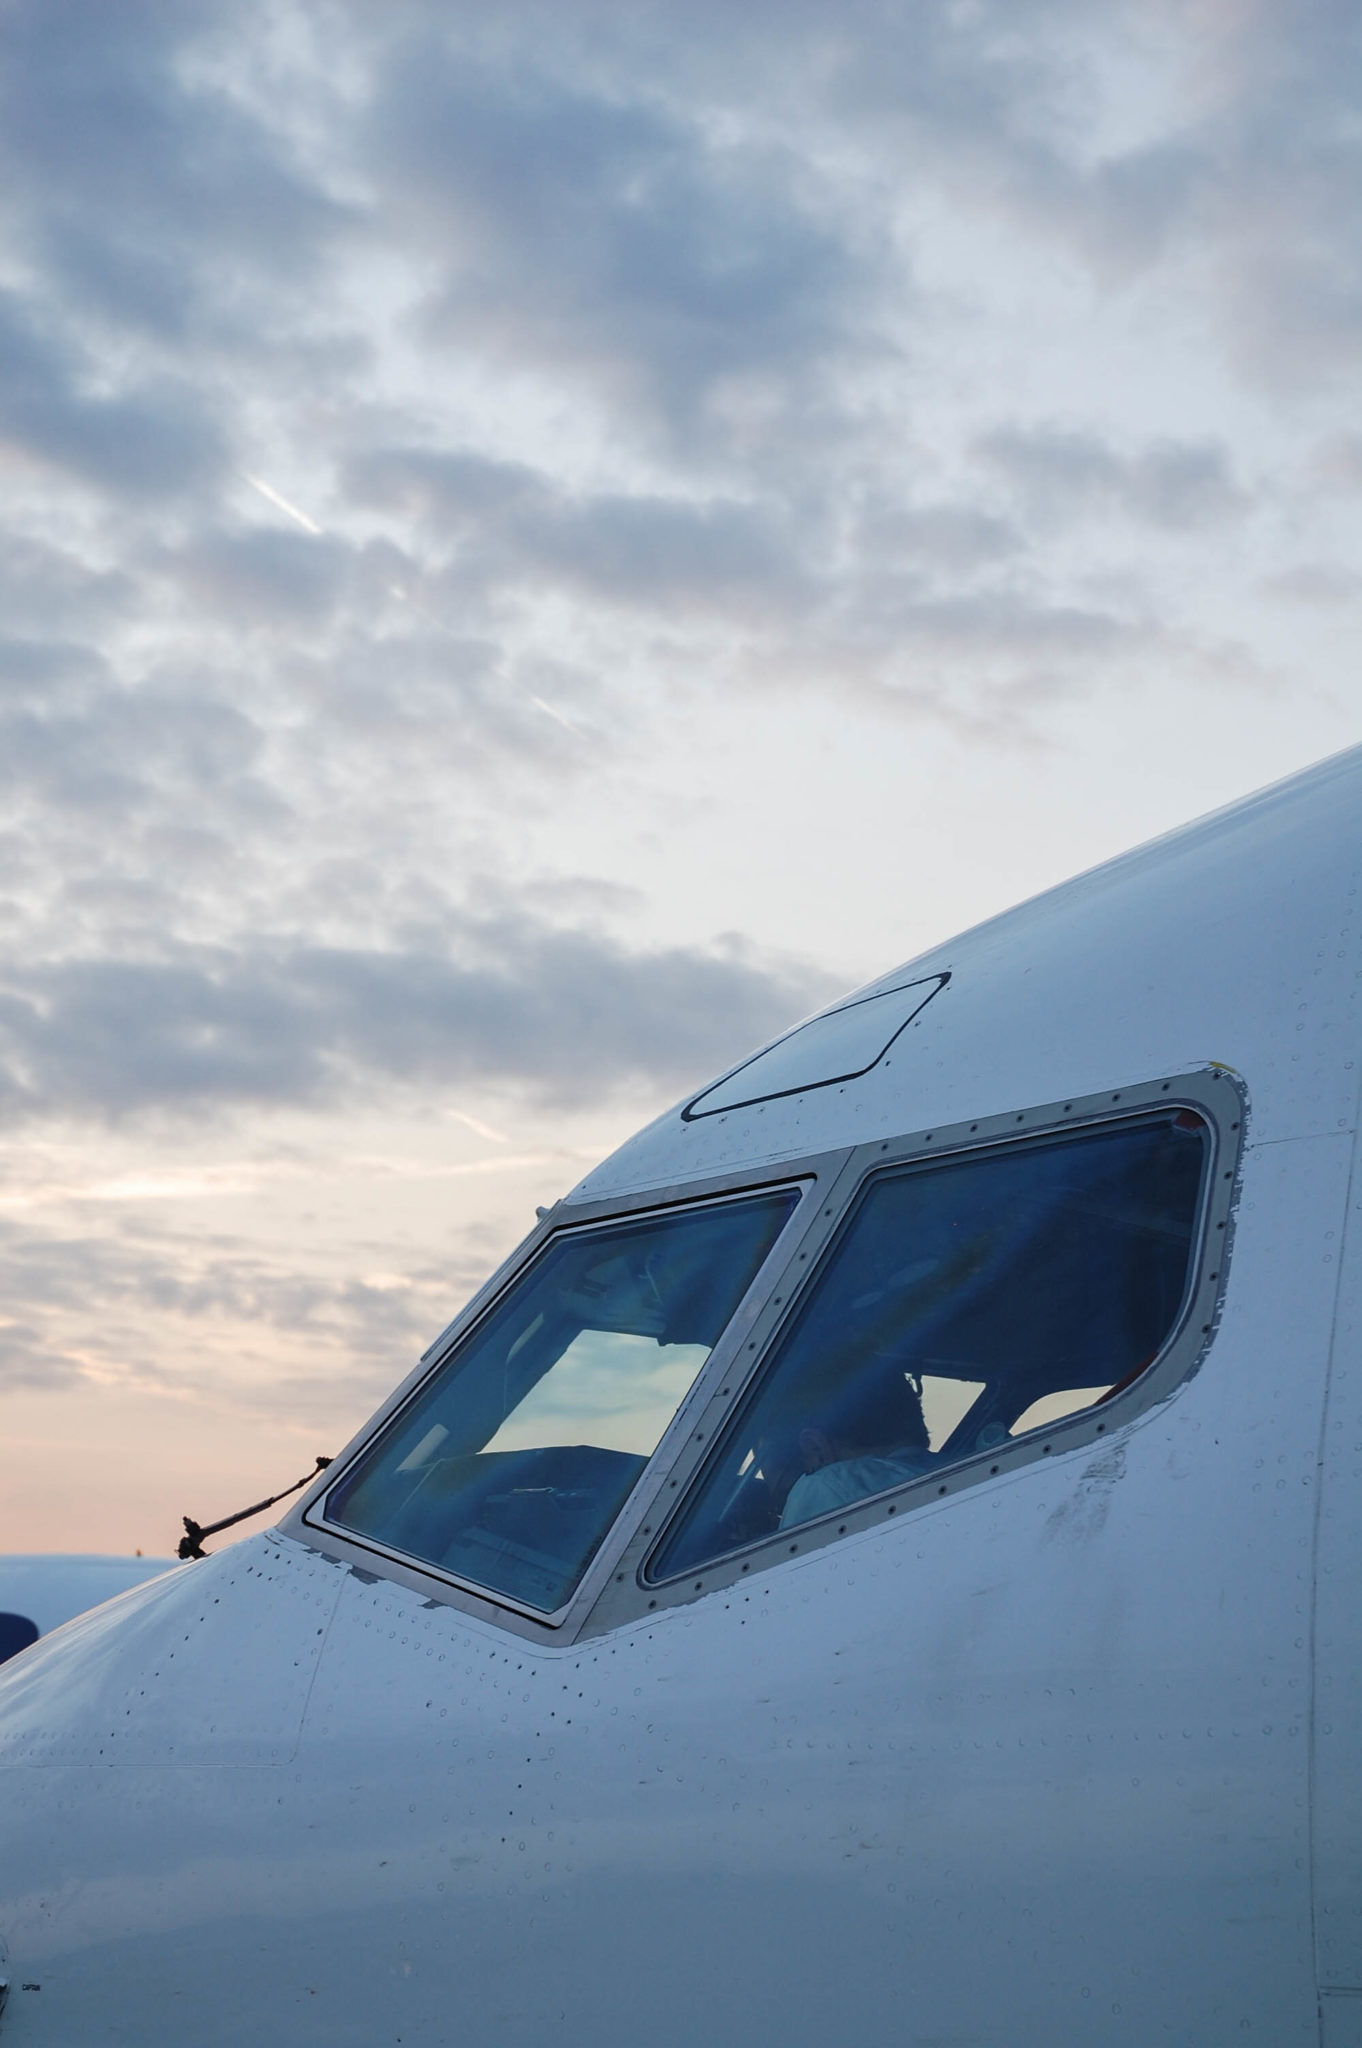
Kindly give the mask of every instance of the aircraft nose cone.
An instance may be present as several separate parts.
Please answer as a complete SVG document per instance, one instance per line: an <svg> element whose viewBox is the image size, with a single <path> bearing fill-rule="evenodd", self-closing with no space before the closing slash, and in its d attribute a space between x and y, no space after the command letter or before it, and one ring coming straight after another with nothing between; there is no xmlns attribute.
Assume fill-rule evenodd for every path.
<svg viewBox="0 0 1362 2048"><path fill-rule="evenodd" d="M0 1673L0 1768L37 1765L276 1764L286 1761L296 1745L306 1699L342 1575L292 1544L286 1550L262 1537L149 1581L56 1631Z"/></svg>
<svg viewBox="0 0 1362 2048"><path fill-rule="evenodd" d="M284 1770L298 1747L307 1700L345 1573L301 1547L258 1537L147 1582L44 1637L0 1672L0 1928L9 1947L7 2028L38 2044L177 2040L197 1943L223 1911L229 1920L259 1894L267 1872L286 1863L297 1827L278 1799ZM225 2038L206 2027L204 2041Z"/></svg>

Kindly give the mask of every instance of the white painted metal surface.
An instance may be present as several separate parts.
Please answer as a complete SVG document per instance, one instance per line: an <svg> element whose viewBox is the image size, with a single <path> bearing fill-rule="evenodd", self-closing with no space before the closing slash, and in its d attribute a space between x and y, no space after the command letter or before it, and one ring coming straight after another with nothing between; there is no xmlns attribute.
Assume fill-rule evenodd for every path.
<svg viewBox="0 0 1362 2048"><path fill-rule="evenodd" d="M1353 1593L1362 1559L1357 1134L1362 750L1068 885L883 980L952 974L883 1064L857 1081L686 1122L673 1110L589 1176L573 1200L596 1201L1043 1102L1221 1064L1243 1078L1251 1109L1222 1324L1198 1373L1105 1442L1063 1450L690 1601L571 1642L532 1641L422 1591L419 1575L322 1554L297 1511L276 1531L140 1588L16 1659L0 1676L0 1928L13 1986L0 2037L10 2043L542 2044L814 2048L855 2038L950 2048L1351 2043L1362 2004L1362 1614Z"/></svg>
<svg viewBox="0 0 1362 2048"><path fill-rule="evenodd" d="M1362 2048L1362 1992L1325 1991L1321 1998L1322 2048Z"/></svg>

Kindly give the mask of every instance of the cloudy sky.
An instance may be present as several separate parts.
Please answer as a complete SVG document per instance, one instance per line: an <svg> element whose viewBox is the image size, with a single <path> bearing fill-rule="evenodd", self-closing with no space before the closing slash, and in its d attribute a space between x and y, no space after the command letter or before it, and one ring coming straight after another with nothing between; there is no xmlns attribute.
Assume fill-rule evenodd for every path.
<svg viewBox="0 0 1362 2048"><path fill-rule="evenodd" d="M184 1511L209 1520L295 1476L346 1438L534 1213L661 1105L846 986L1122 847L1362 737L1362 14L1346 0L932 0L544 0L160 4L145 0L0 0L0 1549L171 1549Z"/></svg>

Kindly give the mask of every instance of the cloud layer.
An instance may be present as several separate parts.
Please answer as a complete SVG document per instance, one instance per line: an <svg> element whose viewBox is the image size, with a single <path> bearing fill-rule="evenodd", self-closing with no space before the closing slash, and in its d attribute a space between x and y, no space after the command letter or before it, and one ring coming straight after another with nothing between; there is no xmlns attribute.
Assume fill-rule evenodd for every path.
<svg viewBox="0 0 1362 2048"><path fill-rule="evenodd" d="M16 1122L75 1113L116 1120L146 1110L202 1113L231 1105L337 1105L380 1082L422 1096L468 1085L518 1086L541 1108L608 1099L621 1089L672 1092L731 1062L836 991L832 978L796 964L763 963L740 949L630 950L599 932L561 927L521 914L447 921L438 951L259 946L252 952L198 948L157 960L74 959L7 975L0 987L0 1120Z"/></svg>
<svg viewBox="0 0 1362 2048"><path fill-rule="evenodd" d="M370 1390L384 1345L408 1346L509 1243L581 1145L679 1094L893 957L1108 847L1092 817L1156 827L1278 766L1279 734L1320 753L1355 727L1362 467L1355 394L1362 367L1362 24L1342 0L1079 6L1068 0L579 4L328 0L185 8L160 0L10 0L0 15L0 1117L13 1153L0 1188L0 1389L142 1385L184 1399L205 1344L224 1400L271 1415L322 1372L285 1352L315 1343L333 1385ZM488 1172L371 1227L351 1138L364 1119L371 1148ZM274 1161L284 1126L352 1206L281 1177L259 1216L223 1210L200 1152ZM137 1184L139 1151L183 1198L63 1194ZM1086 821L1071 858L1045 836L1060 811ZM45 1148L74 1147L82 1166L49 1173Z"/></svg>

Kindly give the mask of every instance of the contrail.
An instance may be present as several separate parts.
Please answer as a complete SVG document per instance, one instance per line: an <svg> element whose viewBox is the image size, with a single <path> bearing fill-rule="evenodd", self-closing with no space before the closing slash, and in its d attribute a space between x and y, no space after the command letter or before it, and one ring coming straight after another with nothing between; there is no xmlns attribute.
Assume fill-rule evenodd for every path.
<svg viewBox="0 0 1362 2048"><path fill-rule="evenodd" d="M305 531L314 536L321 536L323 529L266 482L248 473L243 472L244 479L262 496L298 524Z"/></svg>
<svg viewBox="0 0 1362 2048"><path fill-rule="evenodd" d="M463 1124L477 1135L501 1145L510 1141L505 1135L471 1114L456 1110L451 1110L447 1113L455 1120Z"/></svg>
<svg viewBox="0 0 1362 2048"><path fill-rule="evenodd" d="M580 730L563 714L537 695L526 691L530 702L577 737L584 737Z"/></svg>
<svg viewBox="0 0 1362 2048"><path fill-rule="evenodd" d="M578 739L585 739L586 735L567 716L536 694L513 682L509 682L508 687L518 690L528 701ZM388 586L390 595L409 606L443 633L450 634L450 628L423 604L413 597L404 586L393 584Z"/></svg>

